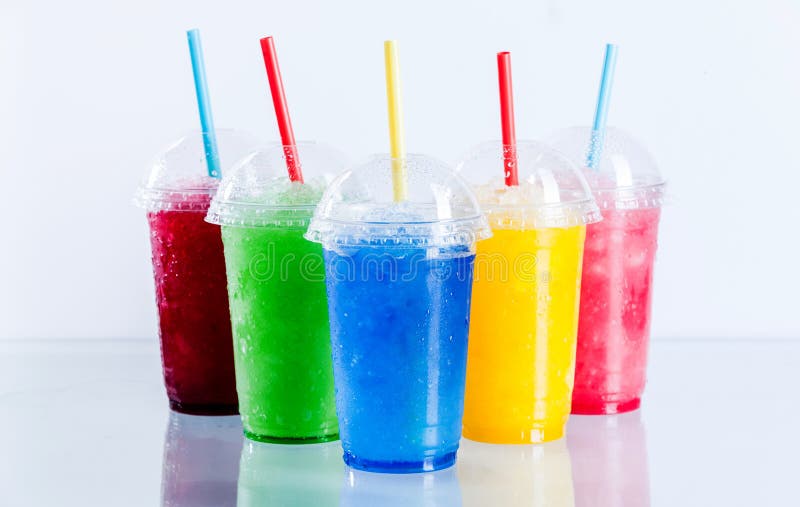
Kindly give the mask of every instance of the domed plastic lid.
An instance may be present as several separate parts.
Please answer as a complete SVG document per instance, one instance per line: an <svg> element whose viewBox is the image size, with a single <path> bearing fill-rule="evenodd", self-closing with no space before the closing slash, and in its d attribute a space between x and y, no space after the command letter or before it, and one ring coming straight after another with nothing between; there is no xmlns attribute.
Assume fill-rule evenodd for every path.
<svg viewBox="0 0 800 507"><path fill-rule="evenodd" d="M207 209L219 183L219 179L211 177L208 174L202 133L198 130L188 133L170 145L158 155L142 181L134 196L134 204L150 211L170 210L175 211L203 211ZM216 129L217 141L220 157L220 166L224 175L232 164L256 146L255 138L247 133L230 129Z"/></svg>
<svg viewBox="0 0 800 507"><path fill-rule="evenodd" d="M291 182L287 172L287 156L292 156L289 150L277 143L259 149L244 157L224 178L211 204L206 220L212 223L228 226L251 227L279 226L284 227L307 227L315 208L329 183L343 170L346 164L344 155L329 146L313 142L300 142L296 146L304 182Z"/></svg>
<svg viewBox="0 0 800 507"><path fill-rule="evenodd" d="M600 161L596 169L585 167L590 143L596 142L589 127L572 127L555 132L548 138L552 145L581 167L598 204L602 208L630 209L659 207L663 204L665 183L653 159L643 145L623 130L611 127L607 128L604 138Z"/></svg>
<svg viewBox="0 0 800 507"><path fill-rule="evenodd" d="M491 233L481 212L477 200L465 181L459 177L443 162L423 155L409 154L404 160L407 196L402 202L394 202L391 156L375 155L367 162L338 176L326 191L317 208L306 235L307 239L329 246L392 246L425 247L473 246L475 241L488 237Z"/></svg>
<svg viewBox="0 0 800 507"><path fill-rule="evenodd" d="M487 215L492 228L507 229L525 229L555 227L563 228L592 223L600 220L601 216L586 181L578 169L563 155L541 143L533 141L517 141L516 152L519 186L506 186L503 178L504 158L504 148L500 141L482 143L457 165L456 171L472 183L481 206Z"/></svg>

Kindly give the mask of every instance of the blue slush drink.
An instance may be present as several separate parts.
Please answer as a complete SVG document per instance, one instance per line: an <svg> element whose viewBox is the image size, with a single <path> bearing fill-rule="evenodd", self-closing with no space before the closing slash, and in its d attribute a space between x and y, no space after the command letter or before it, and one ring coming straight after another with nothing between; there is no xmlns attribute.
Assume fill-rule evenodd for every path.
<svg viewBox="0 0 800 507"><path fill-rule="evenodd" d="M446 468L454 463L461 432L467 348L468 322L474 255L467 248L441 249L432 254L421 248L398 248L364 247L348 251L324 250L331 327L334 376L338 379L336 399L338 416L348 422L341 431L345 462L358 469L418 471Z"/></svg>
<svg viewBox="0 0 800 507"><path fill-rule="evenodd" d="M441 163L427 157L410 156L406 161L409 195L406 202L393 202L391 190L391 158L379 158L341 175L329 186L316 211L306 237L322 243L325 262L337 411L345 462L353 468L374 472L407 473L437 470L453 465L461 433L471 292L476 240L486 237L488 227L468 186Z"/></svg>

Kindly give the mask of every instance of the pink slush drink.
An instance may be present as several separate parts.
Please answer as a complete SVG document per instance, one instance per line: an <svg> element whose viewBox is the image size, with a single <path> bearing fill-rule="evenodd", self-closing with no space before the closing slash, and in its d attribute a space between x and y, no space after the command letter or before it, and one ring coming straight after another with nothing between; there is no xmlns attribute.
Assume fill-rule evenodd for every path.
<svg viewBox="0 0 800 507"><path fill-rule="evenodd" d="M572 402L572 414L613 414L638 409L644 391L650 330L653 271L664 182L646 149L620 129L609 128L605 135L601 161L596 169L585 168L584 172L603 215L603 221L587 226L581 290L575 380ZM586 151L591 135L589 128L571 128L553 135L553 145L577 162L586 163Z"/></svg>
<svg viewBox="0 0 800 507"><path fill-rule="evenodd" d="M590 414L624 412L638 408L645 383L650 324L653 265L655 256L660 208L646 208L629 210L602 209L603 221L587 226L581 291L576 370L572 404L572 414Z"/></svg>

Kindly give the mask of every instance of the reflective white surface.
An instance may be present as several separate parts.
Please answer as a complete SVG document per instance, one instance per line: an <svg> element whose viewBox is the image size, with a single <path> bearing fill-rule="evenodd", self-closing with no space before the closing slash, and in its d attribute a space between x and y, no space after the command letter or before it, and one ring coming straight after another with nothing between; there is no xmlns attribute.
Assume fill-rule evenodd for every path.
<svg viewBox="0 0 800 507"><path fill-rule="evenodd" d="M650 379L642 411L611 417L571 417L566 439L538 446L495 446L463 440L456 467L435 473L400 476L365 473L346 468L341 461L338 442L309 446L287 446L246 442L236 417L207 418L170 413L162 390L157 342L39 341L0 343L0 505L5 506L369 506L613 506L800 505L800 489L796 484L800 465L800 341L655 341L651 351Z"/></svg>

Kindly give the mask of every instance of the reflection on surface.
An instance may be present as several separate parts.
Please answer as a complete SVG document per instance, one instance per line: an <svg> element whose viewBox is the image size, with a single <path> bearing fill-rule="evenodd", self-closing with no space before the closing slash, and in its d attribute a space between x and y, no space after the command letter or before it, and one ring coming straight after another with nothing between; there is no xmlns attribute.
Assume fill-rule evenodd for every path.
<svg viewBox="0 0 800 507"><path fill-rule="evenodd" d="M410 474L383 474L359 471L348 467L346 472L342 506L349 507L409 507L413 506L430 507L458 507L462 505L459 483L454 467L434 472Z"/></svg>
<svg viewBox="0 0 800 507"><path fill-rule="evenodd" d="M641 412L637 410L626 414L603 416L571 416L568 425L567 441L572 461L576 492L576 506L619 507L623 506L644 507L650 506L649 479L644 427L641 420Z"/></svg>
<svg viewBox="0 0 800 507"><path fill-rule="evenodd" d="M462 485L465 506L485 507L490 506L504 507L525 506L572 507L574 503L570 458L564 439L537 445L509 445L487 444L462 439L457 463L459 480Z"/></svg>
<svg viewBox="0 0 800 507"><path fill-rule="evenodd" d="M317 507L338 506L340 501L342 477L344 473L341 444L337 441L321 444L295 445L284 445L255 442L247 440L242 451L239 473L238 496L238 506L243 507L268 506Z"/></svg>
<svg viewBox="0 0 800 507"><path fill-rule="evenodd" d="M162 480L162 506L169 507L236 506L236 486L242 442L242 429L239 416L218 417L193 416L170 412L169 420L165 437Z"/></svg>
<svg viewBox="0 0 800 507"><path fill-rule="evenodd" d="M492 445L462 439L456 467L432 473L403 475L370 473L344 467L340 442L308 445L282 445L243 441L239 417L210 417L192 416L171 412L165 438L162 483L162 505L171 507L234 506L246 507L266 505L324 507L423 506L427 507L480 506L646 507L650 505L649 481L645 435L640 410L612 416L572 416L568 424L567 439L538 445Z"/></svg>

